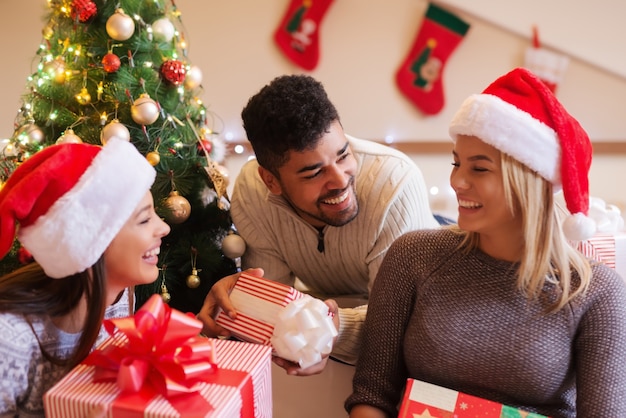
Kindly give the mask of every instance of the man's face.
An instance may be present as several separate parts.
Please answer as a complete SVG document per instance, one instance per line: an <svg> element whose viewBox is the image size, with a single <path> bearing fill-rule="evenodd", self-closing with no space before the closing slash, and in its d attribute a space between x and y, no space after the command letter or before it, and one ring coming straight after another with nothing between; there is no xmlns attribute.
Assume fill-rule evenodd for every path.
<svg viewBox="0 0 626 418"><path fill-rule="evenodd" d="M267 186L271 193L283 196L301 217L315 227L319 228L326 225L341 226L346 224L355 218L358 213L358 206L355 190L355 179L357 164L339 122L334 122L330 127L329 132L324 134L314 149L306 150L302 152L290 151L287 162L278 169L280 179L261 167L259 173Z"/></svg>

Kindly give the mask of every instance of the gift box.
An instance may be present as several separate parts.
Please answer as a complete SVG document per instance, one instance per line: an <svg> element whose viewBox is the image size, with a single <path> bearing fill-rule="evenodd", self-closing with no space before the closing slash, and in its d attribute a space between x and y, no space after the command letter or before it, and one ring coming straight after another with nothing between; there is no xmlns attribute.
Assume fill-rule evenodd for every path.
<svg viewBox="0 0 626 418"><path fill-rule="evenodd" d="M333 339L338 334L327 306L324 302L305 294L290 286L263 278L242 273L230 295L230 299L237 312L237 319L232 319L221 310L216 317L216 323L229 330L236 337L244 341L265 345L271 345L275 355L297 363L304 368L315 364L321 360L323 355L329 354L332 348Z"/></svg>
<svg viewBox="0 0 626 418"><path fill-rule="evenodd" d="M236 341L213 339L198 336L203 326L193 315L182 314L163 303L159 295L153 295L133 317L107 320L104 324L111 336L66 376L48 391L43 397L45 414L49 418L82 418L92 416L112 418L147 417L151 418L180 417L272 417L271 349L266 346Z"/></svg>
<svg viewBox="0 0 626 418"><path fill-rule="evenodd" d="M413 379L408 379L398 418L428 417L433 418L511 418L517 417L534 418L547 418L543 415L526 412L500 403L473 396L429 383Z"/></svg>
<svg viewBox="0 0 626 418"><path fill-rule="evenodd" d="M598 233L588 240L577 242L576 248L588 257L603 263L616 270L621 277L626 280L626 233L622 232L617 232L613 233Z"/></svg>

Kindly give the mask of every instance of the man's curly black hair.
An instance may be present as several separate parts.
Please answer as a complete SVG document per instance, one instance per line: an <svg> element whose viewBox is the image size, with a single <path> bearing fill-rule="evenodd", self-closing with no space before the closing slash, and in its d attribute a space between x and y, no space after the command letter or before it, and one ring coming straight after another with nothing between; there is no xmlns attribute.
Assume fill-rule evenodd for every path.
<svg viewBox="0 0 626 418"><path fill-rule="evenodd" d="M260 165L277 176L278 170L287 160L289 151L293 150L298 152L313 148L334 121L339 121L338 112L329 99L321 83L308 75L283 75L275 78L255 95L251 97L241 114L244 128Z"/></svg>

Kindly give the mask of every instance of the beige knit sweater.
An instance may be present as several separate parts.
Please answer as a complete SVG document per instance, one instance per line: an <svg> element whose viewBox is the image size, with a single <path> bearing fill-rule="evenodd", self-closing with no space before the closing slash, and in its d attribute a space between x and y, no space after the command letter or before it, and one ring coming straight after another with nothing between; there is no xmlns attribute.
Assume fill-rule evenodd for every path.
<svg viewBox="0 0 626 418"><path fill-rule="evenodd" d="M235 225L247 246L242 261L242 268L262 267L266 277L293 286L296 276L308 289L311 294L322 299L335 298L340 304L349 299L365 302L384 255L393 241L405 232L417 229L438 227L430 209L427 192L421 171L410 158L396 150L373 142L348 137L352 151L357 160L356 191L360 209L358 216L350 223L341 227L326 226L323 231L324 251L318 252L318 231L298 216L282 197L271 195L258 175L258 163L253 159L243 167L237 178L232 198L231 213ZM339 335L331 356L354 365L358 354L361 327L367 311L365 305L354 308L340 308L340 324ZM347 301L344 306L355 305Z"/></svg>

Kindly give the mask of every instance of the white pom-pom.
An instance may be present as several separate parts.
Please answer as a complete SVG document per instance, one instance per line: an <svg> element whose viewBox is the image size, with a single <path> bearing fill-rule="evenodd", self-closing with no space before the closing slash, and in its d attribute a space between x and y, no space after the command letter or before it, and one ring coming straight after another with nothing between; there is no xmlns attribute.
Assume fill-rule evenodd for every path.
<svg viewBox="0 0 626 418"><path fill-rule="evenodd" d="M566 238L572 241L582 241L591 238L596 232L596 224L594 220L581 213L576 213L567 217L563 223L562 228Z"/></svg>

